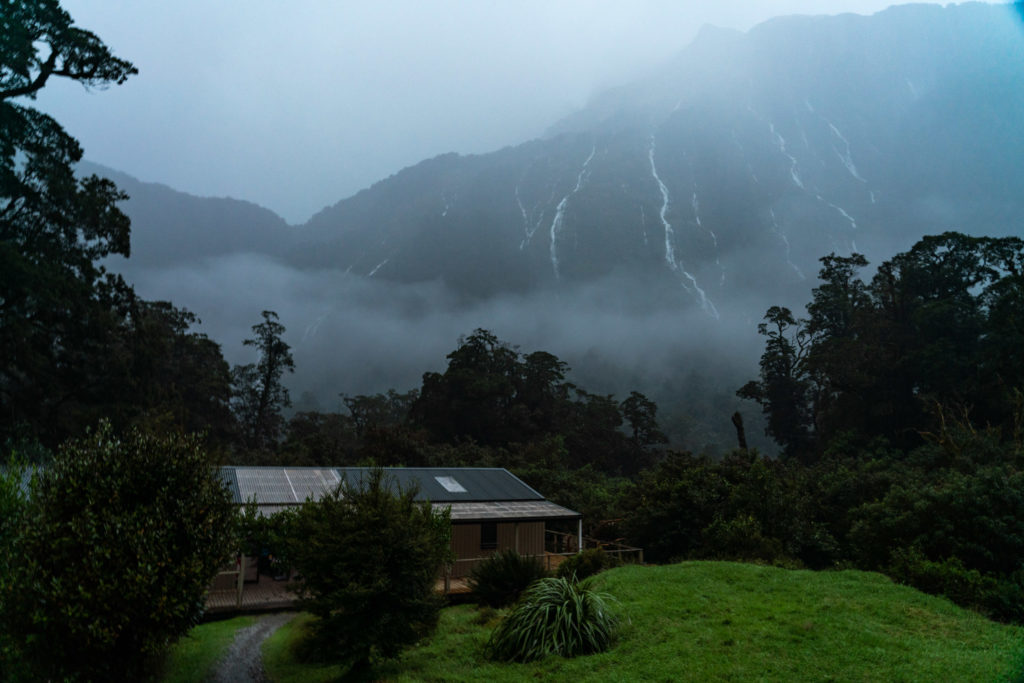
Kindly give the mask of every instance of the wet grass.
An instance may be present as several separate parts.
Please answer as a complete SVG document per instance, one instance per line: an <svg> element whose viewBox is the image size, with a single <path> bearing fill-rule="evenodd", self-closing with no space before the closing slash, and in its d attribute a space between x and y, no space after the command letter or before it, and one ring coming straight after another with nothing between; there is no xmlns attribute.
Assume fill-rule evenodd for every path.
<svg viewBox="0 0 1024 683"><path fill-rule="evenodd" d="M503 611L479 610L473 606L452 607L443 611L440 627L432 639L406 652L399 660L379 665L374 673L378 679L392 681L509 681L538 678L590 681L640 680L881 681L1010 681L1024 651L1024 628L997 624L941 599L895 584L881 575L856 571L826 572L795 571L733 563L690 562L662 567L627 566L601 574L599 589L615 595L622 622L616 642L609 652L569 660L553 656L526 665L486 661L483 648ZM313 667L294 660L292 645L302 637L304 620L298 619L278 631L263 645L266 670L277 682L337 680L344 672L338 667Z"/></svg>
<svg viewBox="0 0 1024 683"><path fill-rule="evenodd" d="M233 642L236 632L255 623L256 619L250 615L231 619L206 623L197 626L170 648L163 663L163 675L159 680L163 683L195 683L211 679L218 662Z"/></svg>

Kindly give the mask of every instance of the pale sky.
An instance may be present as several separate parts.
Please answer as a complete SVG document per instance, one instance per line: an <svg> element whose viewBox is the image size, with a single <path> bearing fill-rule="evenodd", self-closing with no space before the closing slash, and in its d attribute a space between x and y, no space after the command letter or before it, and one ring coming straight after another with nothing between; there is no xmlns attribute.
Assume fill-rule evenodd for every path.
<svg viewBox="0 0 1024 683"><path fill-rule="evenodd" d="M580 107L598 90L631 81L685 47L704 23L744 30L772 16L794 14L874 13L894 3L890 0L590 0L439 0L435 1L223 0L63 0L78 25L96 32L118 55L135 63L141 73L122 86L92 93L74 84L49 84L36 102L84 144L86 158L138 177L202 196L228 196L257 202L295 223L404 167L443 152L482 153L538 137L551 124Z"/></svg>

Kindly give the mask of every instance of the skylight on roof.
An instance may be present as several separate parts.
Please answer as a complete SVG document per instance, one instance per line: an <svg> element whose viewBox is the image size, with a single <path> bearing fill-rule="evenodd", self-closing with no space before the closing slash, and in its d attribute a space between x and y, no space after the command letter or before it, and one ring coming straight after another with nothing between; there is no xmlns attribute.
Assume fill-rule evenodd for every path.
<svg viewBox="0 0 1024 683"><path fill-rule="evenodd" d="M435 480L447 491L451 493L466 493L468 492L455 478L448 476L434 476Z"/></svg>

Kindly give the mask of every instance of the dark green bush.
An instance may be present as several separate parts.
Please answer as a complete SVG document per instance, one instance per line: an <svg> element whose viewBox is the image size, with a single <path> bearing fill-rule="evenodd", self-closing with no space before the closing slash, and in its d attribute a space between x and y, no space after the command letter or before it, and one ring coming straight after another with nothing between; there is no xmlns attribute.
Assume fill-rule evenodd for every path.
<svg viewBox="0 0 1024 683"><path fill-rule="evenodd" d="M27 673L7 678L31 680L142 680L154 658L197 623L202 613L206 589L227 555L235 549L236 509L196 436L152 436L133 431L119 436L105 423L91 436L64 446L51 465L36 475L21 513L24 523L11 543L7 576L0 582L0 632L5 633L7 653Z"/></svg>
<svg viewBox="0 0 1024 683"><path fill-rule="evenodd" d="M539 659L552 654L569 657L606 651L612 643L618 620L606 607L611 596L593 591L588 581L577 583L564 578L546 578L538 581L525 591L516 607L494 631L487 645L488 656L495 660L524 662Z"/></svg>
<svg viewBox="0 0 1024 683"><path fill-rule="evenodd" d="M435 513L427 502L416 501L416 488L401 488L381 470L372 470L360 481L350 482L316 502L307 502L289 522L291 543L284 553L304 579L297 587L302 598L301 607L316 616L306 654L314 658L345 662L351 666L349 675L364 674L375 660L395 657L405 648L433 632L444 600L434 588L444 563L450 559L450 521L448 513Z"/></svg>
<svg viewBox="0 0 1024 683"><path fill-rule="evenodd" d="M513 550L504 550L496 553L472 569L468 582L471 589L480 603L494 607L502 607L514 603L531 583L547 575L537 558L521 556Z"/></svg>
<svg viewBox="0 0 1024 683"><path fill-rule="evenodd" d="M929 594L942 595L959 605L980 611L995 619L1006 621L1020 621L1024 615L1024 588L1021 584L1020 576L996 576L966 568L959 558L954 557L939 561L928 560L917 548L903 548L893 552L893 560L888 572L894 579Z"/></svg>
<svg viewBox="0 0 1024 683"><path fill-rule="evenodd" d="M557 577L579 580L585 579L618 564L618 561L610 556L601 548L591 548L569 557L558 566Z"/></svg>

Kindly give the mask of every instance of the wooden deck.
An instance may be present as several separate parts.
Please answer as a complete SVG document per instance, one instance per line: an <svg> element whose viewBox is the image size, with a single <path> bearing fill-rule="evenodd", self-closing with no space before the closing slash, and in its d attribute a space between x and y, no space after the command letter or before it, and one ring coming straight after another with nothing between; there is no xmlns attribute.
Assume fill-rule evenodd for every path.
<svg viewBox="0 0 1024 683"><path fill-rule="evenodd" d="M266 576L261 576L259 582L246 583L243 588L241 606L239 606L237 589L233 587L212 590L208 593L206 601L206 613L210 615L222 616L226 614L254 613L292 608L299 597L288 589L289 581L276 581ZM465 578L454 578L449 581L448 595L468 596L471 591ZM443 579L439 579L434 586L438 593L444 593L445 584Z"/></svg>
<svg viewBox="0 0 1024 683"><path fill-rule="evenodd" d="M206 613L211 616L217 618L230 614L266 612L292 608L299 597L288 589L291 582L287 580L278 581L267 575L260 575L258 581L250 580L244 583L240 603L237 588L237 572L223 572L215 582L206 599ZM447 595L457 600L466 600L471 594L467 576L449 577L446 591L446 583L444 577L439 578L435 585L435 590L439 593ZM561 553L545 552L542 562L547 570L553 572L571 553ZM487 558L474 558L463 562L477 563Z"/></svg>
<svg viewBox="0 0 1024 683"><path fill-rule="evenodd" d="M206 600L206 611L210 614L271 611L292 607L297 599L296 595L288 589L289 581L275 581L271 577L261 576L258 582L247 583L243 586L241 606L238 605L238 591L235 587L210 590Z"/></svg>

